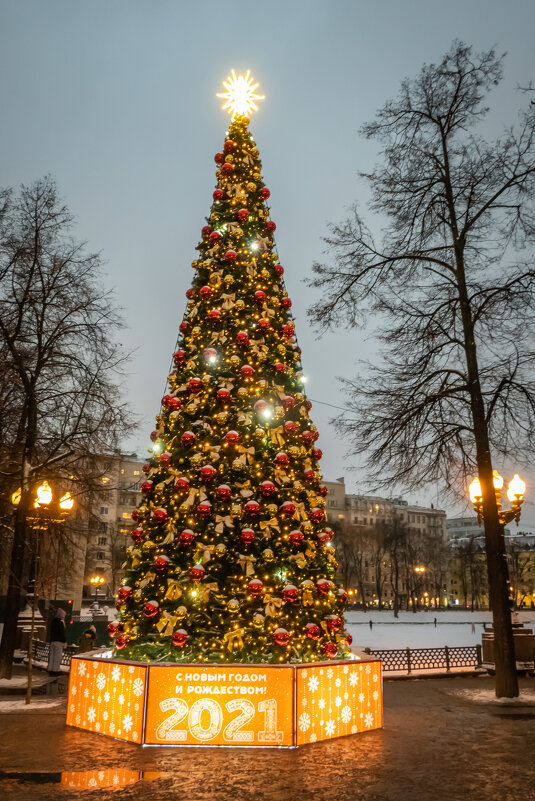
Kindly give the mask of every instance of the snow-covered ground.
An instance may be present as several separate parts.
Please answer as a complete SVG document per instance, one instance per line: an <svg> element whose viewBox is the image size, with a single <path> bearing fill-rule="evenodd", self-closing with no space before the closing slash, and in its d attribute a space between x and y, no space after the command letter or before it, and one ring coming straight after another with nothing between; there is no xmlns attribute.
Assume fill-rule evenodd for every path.
<svg viewBox="0 0 535 801"><path fill-rule="evenodd" d="M484 623L490 624L492 619L491 612L448 611L434 613L432 609L428 612L400 612L398 619L394 618L393 612L356 612L350 611L346 613L347 629L353 637L353 646L359 648L385 649L434 647L474 645L481 642ZM529 628L535 629L535 610L519 612L519 619ZM438 623L435 628L434 621L435 617ZM476 631L471 631L473 623ZM368 624L372 620L372 629Z"/></svg>

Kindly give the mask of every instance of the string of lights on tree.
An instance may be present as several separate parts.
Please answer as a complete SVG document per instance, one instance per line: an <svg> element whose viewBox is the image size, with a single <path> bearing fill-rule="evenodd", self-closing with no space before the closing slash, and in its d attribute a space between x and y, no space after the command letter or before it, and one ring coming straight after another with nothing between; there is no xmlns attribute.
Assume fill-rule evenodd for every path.
<svg viewBox="0 0 535 801"><path fill-rule="evenodd" d="M136 524L128 550L124 583L117 594L119 621L108 626L115 639L115 652L130 659L162 661L280 663L347 657L351 638L345 631L343 613L347 595L335 582L336 559L331 530L326 523L325 494L318 467L323 453L317 446L318 432L311 420L292 313L274 240L275 227L267 203L271 193L262 180L260 154L248 127L250 112L257 110L257 87L249 73L237 77L233 70L220 94L232 118L222 151L215 154L217 183L209 216L201 232L192 285L186 292L187 304L174 357L174 365L152 436L151 456L144 468L143 502L132 514Z"/></svg>

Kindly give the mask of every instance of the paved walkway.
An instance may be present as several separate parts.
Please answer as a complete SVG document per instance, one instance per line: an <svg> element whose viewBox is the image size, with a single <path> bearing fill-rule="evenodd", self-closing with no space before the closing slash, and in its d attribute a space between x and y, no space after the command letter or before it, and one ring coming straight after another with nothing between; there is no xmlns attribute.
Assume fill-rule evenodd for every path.
<svg viewBox="0 0 535 801"><path fill-rule="evenodd" d="M515 705L476 702L492 687L492 679L479 677L385 683L385 729L293 750L190 748L142 748L64 726L64 708L0 715L0 795L13 801L51 799L150 799L154 801L308 801L446 801L533 799L534 795L533 745L535 740L535 679L522 679L522 686L530 692L531 704ZM60 785L62 771L95 771L93 783L135 781L130 787L89 793ZM89 778L73 773L62 780L81 784Z"/></svg>

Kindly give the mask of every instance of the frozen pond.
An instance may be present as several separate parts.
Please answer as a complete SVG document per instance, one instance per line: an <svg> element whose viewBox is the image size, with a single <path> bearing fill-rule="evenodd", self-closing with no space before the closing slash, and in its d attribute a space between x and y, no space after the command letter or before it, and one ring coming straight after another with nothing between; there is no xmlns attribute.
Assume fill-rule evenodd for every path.
<svg viewBox="0 0 535 801"><path fill-rule="evenodd" d="M397 620L391 612L370 612L350 611L346 612L347 630L353 635L353 646L360 648L368 647L376 649L416 648L473 645L480 643L483 630L483 623L491 623L491 612L436 612L431 611L427 612L400 612ZM529 628L535 628L535 610L519 612L519 619ZM435 616L438 623L435 628L434 622ZM372 629L368 624L372 620ZM471 631L473 622L475 631Z"/></svg>

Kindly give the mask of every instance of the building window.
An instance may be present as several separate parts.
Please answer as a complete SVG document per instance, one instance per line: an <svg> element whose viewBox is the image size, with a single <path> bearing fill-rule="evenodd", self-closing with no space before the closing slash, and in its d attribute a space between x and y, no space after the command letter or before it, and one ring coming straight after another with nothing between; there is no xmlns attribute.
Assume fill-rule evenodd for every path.
<svg viewBox="0 0 535 801"><path fill-rule="evenodd" d="M100 514L103 515L107 515L109 510L108 507L102 506L100 508Z"/></svg>
<svg viewBox="0 0 535 801"><path fill-rule="evenodd" d="M138 476L140 475L140 471L138 470L134 470L133 473L134 476Z"/></svg>
<svg viewBox="0 0 535 801"><path fill-rule="evenodd" d="M98 561L102 561L105 559L105 555L104 552L100 551L98 552L96 557Z"/></svg>
<svg viewBox="0 0 535 801"><path fill-rule="evenodd" d="M124 519L128 519L131 518L131 513L127 512L123 512L122 514L122 518Z"/></svg>
<svg viewBox="0 0 535 801"><path fill-rule="evenodd" d="M107 542L107 538L105 537L99 537L98 540L98 545L101 546L105 546Z"/></svg>

